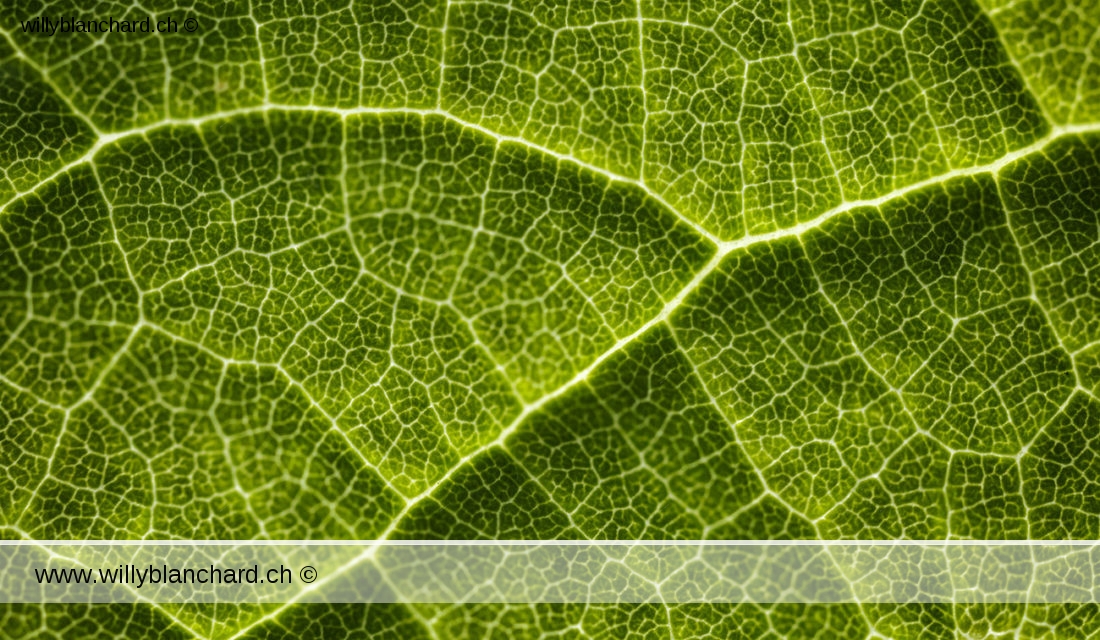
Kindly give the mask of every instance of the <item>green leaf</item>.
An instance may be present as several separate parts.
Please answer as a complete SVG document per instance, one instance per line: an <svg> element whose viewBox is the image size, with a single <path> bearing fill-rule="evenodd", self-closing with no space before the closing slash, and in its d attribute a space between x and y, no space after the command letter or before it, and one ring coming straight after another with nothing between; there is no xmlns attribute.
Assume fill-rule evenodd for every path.
<svg viewBox="0 0 1100 640"><path fill-rule="evenodd" d="M16 539L381 539L385 538L774 539L1098 539L1100 443L1100 7L1092 0L840 2L470 2L147 3L5 2L0 20L0 492L0 537ZM364 637L819 637L1090 636L1100 631L1100 607L1072 605L0 605L3 636ZM20 23L35 17L140 19L150 14L198 20L196 33L156 34L27 34Z"/></svg>

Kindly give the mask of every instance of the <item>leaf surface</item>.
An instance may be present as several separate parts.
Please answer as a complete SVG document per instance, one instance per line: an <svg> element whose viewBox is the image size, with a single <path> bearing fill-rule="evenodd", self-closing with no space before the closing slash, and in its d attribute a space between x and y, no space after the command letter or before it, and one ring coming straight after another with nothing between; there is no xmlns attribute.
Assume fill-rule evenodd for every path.
<svg viewBox="0 0 1100 640"><path fill-rule="evenodd" d="M318 2L296 3L4 3L0 37L0 483L0 536L21 539L566 539L1098 539L1096 480L1100 401L1100 8L1095 1L755 2ZM318 635L378 637L818 637L1091 636L1099 631L1096 607L1063 605L362 605L2 606L0 634L228 638ZM159 36L24 33L19 21L37 16L136 19L151 12L198 20L198 32Z"/></svg>

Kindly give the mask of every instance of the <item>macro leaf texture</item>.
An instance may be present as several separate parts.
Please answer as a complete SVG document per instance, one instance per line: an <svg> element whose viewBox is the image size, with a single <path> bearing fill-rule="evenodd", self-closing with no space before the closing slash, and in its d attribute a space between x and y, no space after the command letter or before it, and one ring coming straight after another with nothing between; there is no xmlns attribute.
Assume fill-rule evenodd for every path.
<svg viewBox="0 0 1100 640"><path fill-rule="evenodd" d="M142 3L2 0L0 31L0 537L11 539L1100 539L1100 4L1095 0L754 1L464 0ZM1089 605L472 605L9 605L0 606L0 635L9 637L748 638L1086 637L1100 635L1100 607ZM198 20L197 32L160 35L26 34L19 22L36 16L139 19L151 13Z"/></svg>

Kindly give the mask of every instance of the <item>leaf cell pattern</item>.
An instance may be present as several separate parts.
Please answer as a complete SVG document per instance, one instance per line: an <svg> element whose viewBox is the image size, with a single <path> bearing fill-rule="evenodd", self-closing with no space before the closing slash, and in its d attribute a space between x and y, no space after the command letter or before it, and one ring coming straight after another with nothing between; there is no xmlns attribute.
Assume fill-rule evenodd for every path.
<svg viewBox="0 0 1100 640"><path fill-rule="evenodd" d="M5 1L0 28L0 481L0 537L19 539L581 538L586 539L1098 539L1100 443L1100 6L1093 0L834 2L380 0L375 2L84 3ZM0 633L13 637L677 637L1084 637L1100 634L1100 608L1074 605L288 605L0 606ZM199 32L168 37L27 34L18 21L38 16L141 18L152 12L199 20Z"/></svg>

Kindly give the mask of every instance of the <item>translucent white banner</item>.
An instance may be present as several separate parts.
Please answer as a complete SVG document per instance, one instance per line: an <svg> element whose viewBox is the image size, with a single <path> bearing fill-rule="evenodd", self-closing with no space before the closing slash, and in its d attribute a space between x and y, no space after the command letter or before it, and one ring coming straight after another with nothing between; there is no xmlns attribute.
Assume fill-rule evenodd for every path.
<svg viewBox="0 0 1100 640"><path fill-rule="evenodd" d="M1100 601L1100 542L633 542L528 542L524 541L454 542L66 542L0 542L0 602L147 602L510 603L1087 603Z"/></svg>

